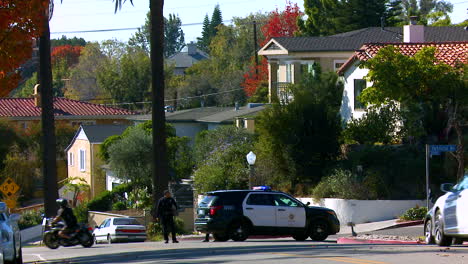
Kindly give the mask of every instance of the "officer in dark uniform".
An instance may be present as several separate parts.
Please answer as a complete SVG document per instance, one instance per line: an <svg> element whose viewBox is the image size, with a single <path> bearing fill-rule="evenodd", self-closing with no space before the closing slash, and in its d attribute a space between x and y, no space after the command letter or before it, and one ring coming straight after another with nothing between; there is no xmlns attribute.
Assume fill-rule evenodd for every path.
<svg viewBox="0 0 468 264"><path fill-rule="evenodd" d="M63 220L65 225L64 225L63 229L59 232L59 236L66 239L72 238L68 235L72 233L78 228L78 224L77 219L73 212L73 210L69 207L68 206L68 201L65 199L60 198L56 200L56 201L60 208L58 211L56 218L53 220L52 224L54 224L58 222Z"/></svg>
<svg viewBox="0 0 468 264"><path fill-rule="evenodd" d="M156 212L157 220L160 220L162 225L165 243L168 243L169 239L169 229L172 234L172 239L173 243L179 243L176 238L176 232L175 227L174 218L177 214L178 206L176 202L172 197L171 193L167 190L166 190L163 197L159 200L157 205Z"/></svg>

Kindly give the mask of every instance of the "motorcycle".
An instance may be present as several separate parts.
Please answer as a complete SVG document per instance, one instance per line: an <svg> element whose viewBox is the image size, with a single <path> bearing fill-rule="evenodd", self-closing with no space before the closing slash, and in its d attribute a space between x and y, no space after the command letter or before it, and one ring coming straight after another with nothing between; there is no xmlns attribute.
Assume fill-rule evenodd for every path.
<svg viewBox="0 0 468 264"><path fill-rule="evenodd" d="M79 228L76 229L74 233L70 234L71 238L70 239L66 239L59 236L59 232L65 227L63 222L52 224L53 218L44 218L42 226L43 226L43 241L46 246L51 249L56 249L61 246L66 247L81 245L86 248L92 247L94 244L94 239L92 233L92 228L90 228L86 225L82 224Z"/></svg>

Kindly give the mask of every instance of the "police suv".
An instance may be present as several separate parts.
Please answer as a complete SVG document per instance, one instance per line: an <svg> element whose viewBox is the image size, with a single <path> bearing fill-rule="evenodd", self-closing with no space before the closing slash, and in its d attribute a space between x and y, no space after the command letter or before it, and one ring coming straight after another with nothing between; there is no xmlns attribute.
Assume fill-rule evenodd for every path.
<svg viewBox="0 0 468 264"><path fill-rule="evenodd" d="M304 241L309 237L315 241L323 241L330 235L338 233L340 229L340 224L335 212L331 209L320 207L309 207L286 193L273 191L268 187L261 187L254 190L236 190L208 192L199 203L195 225L196 230L203 233L212 233L216 241L226 241L230 239L237 241L245 241L249 235L286 235L291 236L298 241Z"/></svg>

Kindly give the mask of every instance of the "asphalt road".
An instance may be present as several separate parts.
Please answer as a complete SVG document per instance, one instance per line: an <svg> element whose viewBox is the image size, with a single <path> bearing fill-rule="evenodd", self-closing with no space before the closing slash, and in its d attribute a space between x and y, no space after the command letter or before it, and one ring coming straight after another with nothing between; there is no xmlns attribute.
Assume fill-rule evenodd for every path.
<svg viewBox="0 0 468 264"><path fill-rule="evenodd" d="M401 245L345 245L337 244L333 241L317 243L311 241L297 242L291 239L268 239L266 240L249 240L245 242L203 243L199 241L182 241L178 244L164 244L160 242L121 244L100 244L88 249L80 247L64 248L53 250L42 247L23 248L24 260L28 263L84 263L88 264L125 263L171 263L183 263L187 264L204 263L277 263L294 264L298 263L329 264L351 263L356 264L400 264L404 263L419 264L435 263L446 264L468 264L468 246L462 246L447 248L440 248L436 246L419 245L415 246Z"/></svg>

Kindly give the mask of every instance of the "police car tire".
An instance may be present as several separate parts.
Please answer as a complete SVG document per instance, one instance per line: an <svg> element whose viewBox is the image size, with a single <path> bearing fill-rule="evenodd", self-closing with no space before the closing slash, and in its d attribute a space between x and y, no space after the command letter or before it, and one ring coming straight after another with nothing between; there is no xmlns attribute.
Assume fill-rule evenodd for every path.
<svg viewBox="0 0 468 264"><path fill-rule="evenodd" d="M232 225L230 229L230 238L234 241L238 242L245 241L248 237L249 235L248 228L245 224L241 222L237 222ZM241 232L239 232L237 231L241 230Z"/></svg>
<svg viewBox="0 0 468 264"><path fill-rule="evenodd" d="M312 224L310 230L310 236L313 241L324 241L328 236L328 224L326 221L322 220L315 220Z"/></svg>
<svg viewBox="0 0 468 264"><path fill-rule="evenodd" d="M216 242L225 242L229 240L229 235L225 234L223 234L213 233L213 237Z"/></svg>

